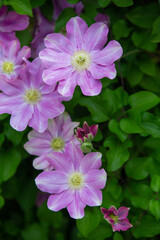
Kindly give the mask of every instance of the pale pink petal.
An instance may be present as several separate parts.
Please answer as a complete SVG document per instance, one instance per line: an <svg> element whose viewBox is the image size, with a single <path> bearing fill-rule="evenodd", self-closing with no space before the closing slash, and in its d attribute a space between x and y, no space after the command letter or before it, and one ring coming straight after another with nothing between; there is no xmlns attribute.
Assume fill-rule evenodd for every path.
<svg viewBox="0 0 160 240"><path fill-rule="evenodd" d="M102 49L102 48L105 44L107 41L107 37L109 29L108 29L107 25L101 22L97 22L99 23L95 23L90 26L85 33L83 40L83 49L87 51L88 52Z"/></svg>
<svg viewBox="0 0 160 240"><path fill-rule="evenodd" d="M98 189L94 187L83 187L83 188L79 190L79 194L82 201L86 204L90 206L100 206L102 202L102 192Z"/></svg>
<svg viewBox="0 0 160 240"><path fill-rule="evenodd" d="M59 194L53 195L50 196L48 200L47 205L49 209L56 212L64 208L73 200L74 196L74 191L70 189L67 190Z"/></svg>
<svg viewBox="0 0 160 240"><path fill-rule="evenodd" d="M76 171L78 171L81 164L82 159L84 156L83 152L82 151L79 147L75 145L73 141L71 141L66 145L65 152L65 153L70 160L71 160L74 165L75 172Z"/></svg>
<svg viewBox="0 0 160 240"><path fill-rule="evenodd" d="M16 64L21 64L23 62L23 58L26 58L27 59L31 57L31 50L28 46L24 46L18 53L15 61Z"/></svg>
<svg viewBox="0 0 160 240"><path fill-rule="evenodd" d="M58 52L64 52L70 54L71 54L73 53L73 49L72 44L65 36L59 33L51 33L53 34L48 34L44 40L44 43L46 47L54 50Z"/></svg>
<svg viewBox="0 0 160 240"><path fill-rule="evenodd" d="M81 161L80 170L85 174L89 171L91 170L98 169L100 168L102 163L101 160L102 154L98 152L91 152L93 153L89 153L83 157Z"/></svg>
<svg viewBox="0 0 160 240"><path fill-rule="evenodd" d="M50 133L52 137L52 139L55 138L59 137L58 136L58 129L55 119L51 119L53 120L48 120L48 128L47 128Z"/></svg>
<svg viewBox="0 0 160 240"><path fill-rule="evenodd" d="M61 68L56 70L49 68L51 69L48 69L44 70L42 76L43 80L46 84L51 85L56 84L58 81L63 80L69 78L70 78L71 75L73 71L73 68L70 66L66 68Z"/></svg>
<svg viewBox="0 0 160 240"><path fill-rule="evenodd" d="M67 97L72 96L74 91L77 84L77 79L79 74L75 71L72 75L71 77L66 80L60 81L58 87L58 92L62 95Z"/></svg>
<svg viewBox="0 0 160 240"><path fill-rule="evenodd" d="M7 54L8 59L14 59L15 58L17 53L20 49L20 42L16 40L11 41L9 44L6 44L6 48Z"/></svg>
<svg viewBox="0 0 160 240"><path fill-rule="evenodd" d="M52 153L48 155L50 164L52 164L56 170L58 170L66 172L68 174L72 173L74 170L74 166L73 164L67 155L68 154L58 152L54 152L54 154L52 154Z"/></svg>
<svg viewBox="0 0 160 240"><path fill-rule="evenodd" d="M55 171L45 171L39 174L35 180L35 182L37 186L41 191L51 193L51 194L56 193L60 193L69 188L68 181L68 177L66 173L61 171L55 170L57 171L53 170Z"/></svg>
<svg viewBox="0 0 160 240"><path fill-rule="evenodd" d="M88 70L92 73L90 74L94 77L92 78L99 79L106 77L110 79L114 79L116 77L116 73L117 73L115 68L115 64L109 65L111 66L106 66L98 65L94 63L92 63L89 67L89 69Z"/></svg>
<svg viewBox="0 0 160 240"><path fill-rule="evenodd" d="M38 138L44 139L50 141L52 139L51 134L47 131L46 131L42 133L37 132L36 130L31 130L33 131L29 132L28 137L29 140L33 139Z"/></svg>
<svg viewBox="0 0 160 240"><path fill-rule="evenodd" d="M25 90L25 86L23 82L24 81L19 80L15 80L17 81L12 83L7 82L2 79L0 81L0 90L4 92L6 94L11 96L13 95L17 95L15 96L22 94L23 94L23 93Z"/></svg>
<svg viewBox="0 0 160 240"><path fill-rule="evenodd" d="M40 156L41 154L50 152L51 150L51 145L50 141L47 140L42 138L35 138L33 139L32 139L26 143L25 143L24 147L26 151L32 155Z"/></svg>
<svg viewBox="0 0 160 240"><path fill-rule="evenodd" d="M119 220L124 219L126 219L128 215L128 211L131 209L126 207L121 207L118 209L118 213L117 213Z"/></svg>
<svg viewBox="0 0 160 240"><path fill-rule="evenodd" d="M81 89L83 94L87 96L93 96L97 95L101 92L102 86L101 82L99 81L101 80L95 79L94 79L90 73L91 72L85 71L83 71L83 72L79 74L78 82L78 86L79 85Z"/></svg>
<svg viewBox="0 0 160 240"><path fill-rule="evenodd" d="M32 89L33 88L40 89L41 84L43 86L44 84L42 80L43 65L40 59L39 58L35 58L37 59L34 59L28 68L29 75L28 77L30 81Z"/></svg>
<svg viewBox="0 0 160 240"><path fill-rule="evenodd" d="M55 51L51 49L47 49L47 48L43 50L39 53L39 56L41 60L46 68L51 68L55 70L61 68L65 68L71 65L71 56L69 54L62 52L64 53L60 53Z"/></svg>
<svg viewBox="0 0 160 240"><path fill-rule="evenodd" d="M28 125L33 128L37 130L39 132L44 132L46 129L48 125L48 119L43 116L39 111L36 105L34 107L34 112L32 118L30 120Z"/></svg>
<svg viewBox="0 0 160 240"><path fill-rule="evenodd" d="M106 66L106 65L110 65L117 60L122 56L123 50L121 46L117 41L113 40L114 41L110 41L104 49L100 51L94 52L92 54L92 60L94 63Z"/></svg>
<svg viewBox="0 0 160 240"><path fill-rule="evenodd" d="M80 123L78 122L71 122L68 124L64 124L63 131L63 139L66 141L68 141L73 137L74 133L74 129L79 126Z"/></svg>
<svg viewBox="0 0 160 240"><path fill-rule="evenodd" d="M2 93L0 93L0 114L6 113L10 113L10 115L13 111L14 110L20 106L18 105L22 103L22 102L21 98L14 96L16 97L10 97Z"/></svg>
<svg viewBox="0 0 160 240"><path fill-rule="evenodd" d="M33 167L38 170L51 170L55 167L51 166L51 164L49 162L46 154L45 154L41 155L41 156L34 159L33 162Z"/></svg>
<svg viewBox="0 0 160 240"><path fill-rule="evenodd" d="M104 169L100 169L102 170L92 170L88 171L86 175L85 176L85 183L87 184L88 188L90 184L96 188L101 189L103 189L105 186L107 178L107 175Z"/></svg>
<svg viewBox="0 0 160 240"><path fill-rule="evenodd" d="M79 192L77 191L75 191L73 200L72 201L67 207L67 209L71 217L75 219L80 219L84 217L84 209L86 205L85 203L81 201L79 194Z"/></svg>
<svg viewBox="0 0 160 240"><path fill-rule="evenodd" d="M72 43L74 47L74 49L75 51L81 49L82 49L82 43L83 37L88 27L86 23L82 18L78 17L73 17L75 18L71 18L67 23L66 27L67 33L67 37Z"/></svg>
<svg viewBox="0 0 160 240"><path fill-rule="evenodd" d="M18 131L22 131L27 127L28 123L32 116L32 111L33 113L31 106L26 103L25 103L20 106L19 107L15 112L14 114L13 112L10 120L10 124L14 129Z"/></svg>
<svg viewBox="0 0 160 240"><path fill-rule="evenodd" d="M44 84L43 82L41 83L40 92L43 94L41 95L46 94L53 93L53 92L55 89L56 85L48 86L50 85Z"/></svg>
<svg viewBox="0 0 160 240"><path fill-rule="evenodd" d="M113 224L112 225L113 231L121 231L119 230L123 231L126 231L133 226L131 225L133 224L129 224L131 223L127 220L129 219L123 219L121 220L120 220L117 222Z"/></svg>

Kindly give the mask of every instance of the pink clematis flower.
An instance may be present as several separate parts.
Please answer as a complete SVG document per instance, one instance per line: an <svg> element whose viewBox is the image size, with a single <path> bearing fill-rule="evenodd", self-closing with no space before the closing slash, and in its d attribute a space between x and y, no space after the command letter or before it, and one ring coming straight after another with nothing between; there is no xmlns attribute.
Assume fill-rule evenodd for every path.
<svg viewBox="0 0 160 240"><path fill-rule="evenodd" d="M113 231L121 231L119 230L125 231L132 227L132 225L127 218L128 214L128 211L131 209L126 207L120 207L118 210L113 206L108 209L108 210L102 207L101 208L102 213L103 213L105 220L107 220L111 225L113 229Z"/></svg>
<svg viewBox="0 0 160 240"><path fill-rule="evenodd" d="M104 169L98 170L101 166L101 153L90 153L84 156L81 150L71 142L67 145L65 153L61 153L55 152L50 158L51 163L55 166L55 171L45 171L38 175L38 176L35 180L37 186L41 191L46 192L51 194L48 200L47 204L49 209L53 211L58 211L66 207L69 213L72 218L79 219L84 217L84 209L86 205L93 206L97 206L101 205L102 199L102 192L99 190L105 187L106 179L107 175Z"/></svg>
<svg viewBox="0 0 160 240"><path fill-rule="evenodd" d="M6 6L2 6L0 9L0 40L4 40L4 41L8 40L13 40L17 39L15 35L15 31L19 31L23 30L27 28L29 24L29 17L25 15L20 15L15 12L16 11L11 11L7 12L7 8Z"/></svg>
<svg viewBox="0 0 160 240"><path fill-rule="evenodd" d="M4 81L1 78L0 85L0 90L4 91L0 95L0 114L4 113L8 113L12 115L10 121L11 126L18 131L22 131L28 126L35 128L39 132L44 132L48 125L48 119L51 119L59 115L64 111L64 107L60 101L66 100L60 96L54 86L49 86L45 84L42 80L42 75L43 67L41 62L38 57L31 64L28 60L25 68L21 75L21 79L17 79L17 80L11 83Z"/></svg>
<svg viewBox="0 0 160 240"><path fill-rule="evenodd" d="M72 96L76 85L79 85L84 95L92 96L97 95L101 92L102 85L99 79L106 77L111 79L115 78L116 74L115 66L114 62L121 57L122 53L122 49L120 45L117 41L110 41L107 46L103 48L107 40L108 29L107 25L101 22L96 23L92 24L89 28L83 19L79 17L74 17L69 20L66 26L67 33L67 37L64 36L58 33L48 34L44 41L46 48L40 52L40 58L44 64L46 69L43 73L43 78L44 82L50 85L54 84L59 81L58 90L59 93L64 96Z"/></svg>
<svg viewBox="0 0 160 240"><path fill-rule="evenodd" d="M31 154L33 155L40 156L33 161L33 166L37 169L47 170L51 170L54 168L52 164L51 165L48 159L48 155L51 153L58 152L64 152L68 142L72 140L76 143L76 140L74 136L74 128L78 126L80 122L72 122L70 117L68 113L64 111L64 113L54 119L48 121L48 126L46 130L42 133L38 133L36 130L32 130L28 135L28 137L29 141L24 145L25 150Z"/></svg>
<svg viewBox="0 0 160 240"><path fill-rule="evenodd" d="M25 60L29 58L31 55L31 51L29 47L25 46L21 49L20 48L20 43L18 40L14 40L9 42L4 42L0 41L0 77L8 81L12 81L18 78L18 77L22 71L25 65Z"/></svg>
<svg viewBox="0 0 160 240"><path fill-rule="evenodd" d="M71 4L66 1L68 0L52 0L54 6L53 19L56 20L60 14L63 10L63 9L68 8L74 8L77 15L79 15L82 11L84 7L82 2L79 2L75 4Z"/></svg>
<svg viewBox="0 0 160 240"><path fill-rule="evenodd" d="M32 57L34 58L38 56L40 51L45 48L44 43L44 38L45 38L47 34L55 32L54 31L54 22L49 22L41 13L39 8L35 8L33 12L36 19L36 27L34 31L34 37L31 43Z"/></svg>

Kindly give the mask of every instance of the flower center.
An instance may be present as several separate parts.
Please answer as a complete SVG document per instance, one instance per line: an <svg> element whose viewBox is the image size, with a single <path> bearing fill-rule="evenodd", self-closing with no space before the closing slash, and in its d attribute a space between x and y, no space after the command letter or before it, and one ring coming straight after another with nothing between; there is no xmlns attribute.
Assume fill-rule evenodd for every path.
<svg viewBox="0 0 160 240"><path fill-rule="evenodd" d="M80 189L83 185L83 177L81 173L75 173L71 175L70 180L70 184L71 188L76 189Z"/></svg>
<svg viewBox="0 0 160 240"><path fill-rule="evenodd" d="M56 138L55 138L51 141L51 145L52 149L56 151L63 150L64 146L64 142L62 138L58 137Z"/></svg>
<svg viewBox="0 0 160 240"><path fill-rule="evenodd" d="M84 71L82 70L87 69L91 62L91 58L90 54L84 51L85 50L81 50L76 52L75 52L73 56L72 55L71 63L74 68L79 71Z"/></svg>
<svg viewBox="0 0 160 240"><path fill-rule="evenodd" d="M39 90L35 89L29 89L31 90L27 90L25 93L25 96L24 97L25 101L29 103L34 104L40 101L41 97L41 92L40 94Z"/></svg>
<svg viewBox="0 0 160 240"><path fill-rule="evenodd" d="M12 72L13 72L14 66L12 62L4 62L2 66L2 69L4 73L9 74Z"/></svg>
<svg viewBox="0 0 160 240"><path fill-rule="evenodd" d="M112 213L113 214L111 214L108 216L116 222L118 221L118 216L116 216L116 215Z"/></svg>

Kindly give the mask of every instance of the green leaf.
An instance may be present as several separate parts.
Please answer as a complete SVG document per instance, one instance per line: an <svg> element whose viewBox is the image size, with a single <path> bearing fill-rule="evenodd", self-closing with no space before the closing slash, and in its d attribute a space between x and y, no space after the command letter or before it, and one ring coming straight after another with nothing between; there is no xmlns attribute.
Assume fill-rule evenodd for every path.
<svg viewBox="0 0 160 240"><path fill-rule="evenodd" d="M118 20L118 21L114 23L112 28L113 32L114 35L116 40L119 40L121 38L127 38L129 36L131 29L130 27L129 29L127 22L125 20L122 19Z"/></svg>
<svg viewBox="0 0 160 240"><path fill-rule="evenodd" d="M157 200L151 199L153 200L150 200L149 204L149 208L152 213L156 218L157 220L160 219L160 202Z"/></svg>
<svg viewBox="0 0 160 240"><path fill-rule="evenodd" d="M145 131L145 133L152 135L154 137L160 137L160 119L152 114L147 112L146 112L142 114L141 121L142 126Z"/></svg>
<svg viewBox="0 0 160 240"><path fill-rule="evenodd" d="M122 167L125 162L129 159L129 153L127 149L127 147L130 147L126 145L127 142L125 142L122 144L119 143L115 141L114 142L111 147L110 145L109 148L110 148L107 152L106 156L108 161L108 165L107 167L108 171L115 171Z"/></svg>
<svg viewBox="0 0 160 240"><path fill-rule="evenodd" d="M76 221L77 227L80 233L85 237L87 237L90 233L91 232L95 229L96 229L100 222L101 216L101 211L100 213L99 209L95 208L91 210L87 210L86 209L84 218L77 220Z"/></svg>
<svg viewBox="0 0 160 240"><path fill-rule="evenodd" d="M133 64L130 65L132 66L129 66L127 73L127 79L129 82L131 86L132 87L133 87L139 84L142 79L143 75L142 71L141 71L136 67L138 66L133 66Z"/></svg>
<svg viewBox="0 0 160 240"><path fill-rule="evenodd" d="M160 27L159 29L160 23L160 17L158 17L154 23L153 25L152 36L151 34L152 40L151 38L152 42L157 42L155 43L160 42Z"/></svg>
<svg viewBox="0 0 160 240"><path fill-rule="evenodd" d="M116 119L112 119L109 123L108 126L110 131L116 134L117 136L118 134L118 136L123 143L126 139L127 137L127 134L123 132L120 128L119 121L118 123Z"/></svg>
<svg viewBox="0 0 160 240"><path fill-rule="evenodd" d="M116 232L115 234L114 232L113 240L123 240L123 238L121 234Z"/></svg>
<svg viewBox="0 0 160 240"><path fill-rule="evenodd" d="M134 32L131 37L133 42L136 47L149 51L155 52L157 47L157 44L152 42L151 41L150 33L149 31L141 30L142 31Z"/></svg>
<svg viewBox="0 0 160 240"><path fill-rule="evenodd" d="M95 96L97 97L82 97L79 102L80 105L85 106L87 107L89 112L91 112L92 119L96 122L98 123L103 122L108 120L108 117L107 112L105 106L106 106L106 102L102 100L99 96Z"/></svg>
<svg viewBox="0 0 160 240"><path fill-rule="evenodd" d="M80 0L67 0L67 2L70 2L68 3L74 4L78 2Z"/></svg>
<svg viewBox="0 0 160 240"><path fill-rule="evenodd" d="M109 224L107 224L105 220L103 221L105 221L103 225L100 225L94 230L89 234L87 238L91 240L98 240L96 239L101 240L106 240L106 238L108 238L112 236L112 230Z"/></svg>
<svg viewBox="0 0 160 240"><path fill-rule="evenodd" d="M19 132L10 127L9 125L5 123L4 126L5 124L5 132L4 130L5 136L6 136L8 140L12 142L12 144L16 146L20 144L23 136L25 133L25 131L21 132Z"/></svg>
<svg viewBox="0 0 160 240"><path fill-rule="evenodd" d="M0 197L0 209L4 206L5 202L4 198L1 196Z"/></svg>
<svg viewBox="0 0 160 240"><path fill-rule="evenodd" d="M147 57L148 56L144 56L139 58L141 59L138 61L138 66L141 71L145 74L149 76L154 77L156 73L156 66L152 59Z"/></svg>
<svg viewBox="0 0 160 240"><path fill-rule="evenodd" d="M152 158L150 157L145 157L143 158L136 158L132 159L127 163L125 167L125 171L128 177L130 177L137 180L141 180L146 178L149 174L150 166L151 163L152 165Z"/></svg>
<svg viewBox="0 0 160 240"><path fill-rule="evenodd" d="M152 3L147 5L136 7L138 8L134 8L126 14L126 16L130 22L131 21L134 24L140 27L144 28L148 28L152 27L153 22L155 21L156 17L158 17L159 13L159 9L156 3Z"/></svg>
<svg viewBox="0 0 160 240"><path fill-rule="evenodd" d="M104 8L108 6L110 4L111 0L98 0L98 2L100 6L100 7Z"/></svg>
<svg viewBox="0 0 160 240"><path fill-rule="evenodd" d="M21 160L21 156L19 152L18 151L14 149L11 149L7 151L1 151L0 154L0 160L1 158L0 165L0 183L4 181L6 181L11 177L13 176L16 171L17 168Z"/></svg>
<svg viewBox="0 0 160 240"><path fill-rule="evenodd" d="M133 5L133 0L112 0L112 1L116 6L121 7L128 7Z"/></svg>
<svg viewBox="0 0 160 240"><path fill-rule="evenodd" d="M31 2L32 8L36 8L41 6L47 1L45 0L31 0Z"/></svg>
<svg viewBox="0 0 160 240"><path fill-rule="evenodd" d="M12 6L15 11L20 14L24 15L28 15L32 17L33 17L32 9L31 5L30 0L4 0L4 4L7 5L8 5Z"/></svg>
<svg viewBox="0 0 160 240"><path fill-rule="evenodd" d="M155 220L155 218L149 215L144 215L141 219L141 220L138 224L137 226L133 227L133 229L131 230L135 238L148 237L154 237L156 235L160 234L160 232L159 221Z"/></svg>
<svg viewBox="0 0 160 240"><path fill-rule="evenodd" d="M151 183L151 187L153 191L158 192L159 192L160 188L160 176L158 175L154 175L152 178Z"/></svg>
<svg viewBox="0 0 160 240"><path fill-rule="evenodd" d="M158 104L160 100L159 97L151 92L147 91L140 91L140 92L132 94L129 98L129 103L131 107L138 111L144 111L148 110L153 107L157 105Z"/></svg>
<svg viewBox="0 0 160 240"><path fill-rule="evenodd" d="M21 43L21 47L27 45L29 45L32 40L33 36L32 35L29 31L28 29L25 30L16 32L16 36L17 36Z"/></svg>
<svg viewBox="0 0 160 240"><path fill-rule="evenodd" d="M74 9L70 8L65 8L59 16L57 20L56 19L55 28L55 32L59 32L60 30L66 26L66 24L70 19L71 18L76 16Z"/></svg>
<svg viewBox="0 0 160 240"><path fill-rule="evenodd" d="M47 234L45 228L41 228L43 227L39 224L37 223L32 223L32 224L26 227L22 232L22 236L24 240L29 240L27 239L34 240L48 240Z"/></svg>

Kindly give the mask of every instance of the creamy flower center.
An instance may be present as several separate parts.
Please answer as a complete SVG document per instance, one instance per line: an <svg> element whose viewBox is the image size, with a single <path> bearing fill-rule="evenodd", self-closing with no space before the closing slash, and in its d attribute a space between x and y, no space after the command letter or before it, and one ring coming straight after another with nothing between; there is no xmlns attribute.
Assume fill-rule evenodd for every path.
<svg viewBox="0 0 160 240"><path fill-rule="evenodd" d="M74 68L79 71L84 71L82 70L87 69L91 62L91 58L90 54L83 50L81 50L76 52L75 52L71 59L71 63Z"/></svg>
<svg viewBox="0 0 160 240"><path fill-rule="evenodd" d="M118 216L116 216L116 215L112 213L113 214L111 214L108 216L116 222L118 221Z"/></svg>
<svg viewBox="0 0 160 240"><path fill-rule="evenodd" d="M25 96L24 97L25 101L29 103L34 104L40 101L41 97L41 92L40 94L39 90L32 88L34 89L30 89L25 92Z"/></svg>
<svg viewBox="0 0 160 240"><path fill-rule="evenodd" d="M63 150L64 146L64 142L62 138L58 137L56 138L55 138L51 141L51 145L52 149L56 151L61 150Z"/></svg>
<svg viewBox="0 0 160 240"><path fill-rule="evenodd" d="M83 185L83 181L84 183L83 179L83 175L80 173L75 173L73 174L72 174L69 181L70 183L70 187L74 189L80 189Z"/></svg>
<svg viewBox="0 0 160 240"><path fill-rule="evenodd" d="M14 68L14 66L12 62L4 62L2 66L2 69L4 73L9 74L12 72L13 72Z"/></svg>

